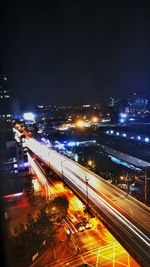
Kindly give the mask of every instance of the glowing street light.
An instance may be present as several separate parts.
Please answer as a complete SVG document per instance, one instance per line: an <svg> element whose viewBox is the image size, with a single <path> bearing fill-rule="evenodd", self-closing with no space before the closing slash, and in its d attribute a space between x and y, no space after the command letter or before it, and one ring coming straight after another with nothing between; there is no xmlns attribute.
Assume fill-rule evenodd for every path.
<svg viewBox="0 0 150 267"><path fill-rule="evenodd" d="M98 122L98 118L95 116L91 118L91 120L93 123L97 123Z"/></svg>
<svg viewBox="0 0 150 267"><path fill-rule="evenodd" d="M88 160L87 163L88 167L93 170L94 170L96 166L94 161L92 160Z"/></svg>
<svg viewBox="0 0 150 267"><path fill-rule="evenodd" d="M124 180L124 176L120 176L120 180L123 181Z"/></svg>
<svg viewBox="0 0 150 267"><path fill-rule="evenodd" d="M83 120L79 120L76 122L76 126L79 127L84 127L85 126L85 122Z"/></svg>
<svg viewBox="0 0 150 267"><path fill-rule="evenodd" d="M88 160L88 165L91 166L92 166L93 163L92 160Z"/></svg>

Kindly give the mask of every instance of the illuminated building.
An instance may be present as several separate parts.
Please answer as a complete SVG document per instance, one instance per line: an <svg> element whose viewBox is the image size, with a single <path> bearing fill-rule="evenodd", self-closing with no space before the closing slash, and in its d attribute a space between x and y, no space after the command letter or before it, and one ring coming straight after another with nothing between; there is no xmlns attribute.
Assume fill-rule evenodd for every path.
<svg viewBox="0 0 150 267"><path fill-rule="evenodd" d="M133 114L138 113L136 114L144 113L149 111L149 102L147 98L137 96L137 95L135 92L133 95L129 96L127 103L128 112L131 114Z"/></svg>
<svg viewBox="0 0 150 267"><path fill-rule="evenodd" d="M1 74L0 75L0 119L6 119L11 118L12 114L11 116L11 108L10 97L8 89L8 84L7 77L5 75Z"/></svg>

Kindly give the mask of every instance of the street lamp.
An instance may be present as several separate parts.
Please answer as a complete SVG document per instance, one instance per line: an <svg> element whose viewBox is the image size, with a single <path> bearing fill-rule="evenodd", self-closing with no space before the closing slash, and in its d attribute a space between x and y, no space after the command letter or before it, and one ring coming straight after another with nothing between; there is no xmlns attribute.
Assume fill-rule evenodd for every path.
<svg viewBox="0 0 150 267"><path fill-rule="evenodd" d="M147 202L147 169L145 169L144 178L144 198L146 204Z"/></svg>
<svg viewBox="0 0 150 267"><path fill-rule="evenodd" d="M86 193L87 199L86 204L87 208L86 208L88 211L89 204L88 191L88 185L89 177L85 176L86 186Z"/></svg>
<svg viewBox="0 0 150 267"><path fill-rule="evenodd" d="M93 164L92 160L88 160L88 165L91 166L92 166L92 162Z"/></svg>
<svg viewBox="0 0 150 267"><path fill-rule="evenodd" d="M124 181L124 176L120 176L120 180L123 181Z"/></svg>
<svg viewBox="0 0 150 267"><path fill-rule="evenodd" d="M61 161L61 167L62 179L63 177L63 165L62 165L65 160L66 162L66 159L62 160Z"/></svg>

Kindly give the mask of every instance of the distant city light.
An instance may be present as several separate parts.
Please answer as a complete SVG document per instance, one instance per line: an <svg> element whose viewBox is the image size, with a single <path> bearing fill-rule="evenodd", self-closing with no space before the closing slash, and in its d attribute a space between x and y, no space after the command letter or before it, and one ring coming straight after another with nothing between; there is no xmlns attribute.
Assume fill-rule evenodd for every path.
<svg viewBox="0 0 150 267"><path fill-rule="evenodd" d="M90 107L89 103L88 105L83 105L83 107Z"/></svg>
<svg viewBox="0 0 150 267"><path fill-rule="evenodd" d="M77 163L78 161L78 154L75 154L74 158Z"/></svg>
<svg viewBox="0 0 150 267"><path fill-rule="evenodd" d="M92 166L92 162L93 164L92 160L88 160L88 165L91 166Z"/></svg>
<svg viewBox="0 0 150 267"><path fill-rule="evenodd" d="M141 140L141 136L138 136L137 139L140 140Z"/></svg>
<svg viewBox="0 0 150 267"><path fill-rule="evenodd" d="M122 118L126 118L127 116L127 114L125 113L120 113L120 117Z"/></svg>
<svg viewBox="0 0 150 267"><path fill-rule="evenodd" d="M117 132L116 135L119 136L119 132Z"/></svg>
<svg viewBox="0 0 150 267"><path fill-rule="evenodd" d="M113 134L115 132L112 130L111 129L110 134Z"/></svg>
<svg viewBox="0 0 150 267"><path fill-rule="evenodd" d="M45 107L42 105L37 106L40 108L41 108Z"/></svg>
<svg viewBox="0 0 150 267"><path fill-rule="evenodd" d="M145 142L149 142L149 138L146 137L145 140Z"/></svg>
<svg viewBox="0 0 150 267"><path fill-rule="evenodd" d="M123 137L126 137L128 135L125 133L123 133Z"/></svg>
<svg viewBox="0 0 150 267"><path fill-rule="evenodd" d="M79 120L76 122L76 126L79 127L84 127L85 126L85 122L83 120Z"/></svg>
<svg viewBox="0 0 150 267"><path fill-rule="evenodd" d="M91 121L94 123L98 122L98 118L95 116L91 118Z"/></svg>
<svg viewBox="0 0 150 267"><path fill-rule="evenodd" d="M61 150L65 150L64 144L60 144L62 143L58 144L60 145L54 146Z"/></svg>
<svg viewBox="0 0 150 267"><path fill-rule="evenodd" d="M19 165L20 168L27 168L29 165L29 163L27 162L21 162Z"/></svg>
<svg viewBox="0 0 150 267"><path fill-rule="evenodd" d="M35 121L35 115L31 112L27 112L23 114L23 116L24 120L29 121Z"/></svg>
<svg viewBox="0 0 150 267"><path fill-rule="evenodd" d="M102 122L110 122L110 119L102 119L101 123Z"/></svg>
<svg viewBox="0 0 150 267"><path fill-rule="evenodd" d="M122 117L120 120L121 123L124 123L125 121L124 117L123 119Z"/></svg>
<svg viewBox="0 0 150 267"><path fill-rule="evenodd" d="M67 146L72 147L76 145L76 142L72 141L71 141L67 143Z"/></svg>

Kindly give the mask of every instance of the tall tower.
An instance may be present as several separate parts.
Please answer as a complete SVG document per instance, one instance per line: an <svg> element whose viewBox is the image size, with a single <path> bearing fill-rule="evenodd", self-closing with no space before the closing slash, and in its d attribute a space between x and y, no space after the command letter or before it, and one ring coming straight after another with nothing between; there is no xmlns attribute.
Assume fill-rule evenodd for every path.
<svg viewBox="0 0 150 267"><path fill-rule="evenodd" d="M0 74L0 119L6 119L11 118L11 105L10 96L8 88L8 81L6 75L2 74Z"/></svg>

